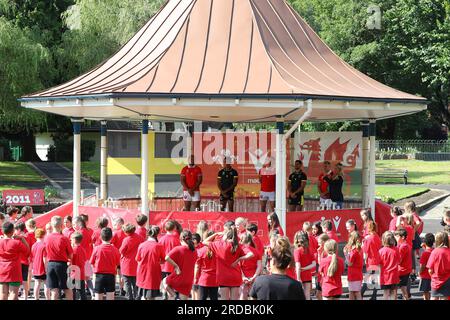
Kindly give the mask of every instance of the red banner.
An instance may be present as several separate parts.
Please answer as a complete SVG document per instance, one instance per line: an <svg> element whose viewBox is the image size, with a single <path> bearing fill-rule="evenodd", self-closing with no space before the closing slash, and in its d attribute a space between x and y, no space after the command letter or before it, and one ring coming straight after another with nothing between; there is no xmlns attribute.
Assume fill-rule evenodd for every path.
<svg viewBox="0 0 450 320"><path fill-rule="evenodd" d="M258 234L266 245L268 243L267 220L266 214L258 212L249 213L205 212L180 212L152 211L150 214L150 224L155 224L163 228L164 223L170 219L174 219L180 222L183 227L195 232L198 223L203 220L209 222L211 230L218 231L222 231L224 222L234 220L238 217L243 217L247 219L249 223L255 223L259 228ZM334 230L336 231L341 241L346 241L348 234L345 226L346 220L353 219L357 224L359 230L362 230L362 221L360 217L360 209L350 209L346 210L313 211L295 212L287 212L287 227L286 234L292 242L295 233L302 229L303 223L307 221L312 223L318 221L329 219L332 221ZM111 221L115 218L119 217L123 218L125 222L135 224L135 217L141 212L136 209L117 209L98 207L90 207L80 206L79 209L80 214L87 214L89 217L88 227L94 228L96 219L101 216L107 217ZM388 229L390 218L390 206L377 200L376 205L377 214L376 219L380 235ZM51 217L55 215L63 216L72 214L72 201L62 206L36 218L38 227L45 227L45 224L50 221Z"/></svg>
<svg viewBox="0 0 450 320"><path fill-rule="evenodd" d="M2 192L2 196L6 204L6 205L21 206L36 206L45 205L45 195L44 190L5 190Z"/></svg>

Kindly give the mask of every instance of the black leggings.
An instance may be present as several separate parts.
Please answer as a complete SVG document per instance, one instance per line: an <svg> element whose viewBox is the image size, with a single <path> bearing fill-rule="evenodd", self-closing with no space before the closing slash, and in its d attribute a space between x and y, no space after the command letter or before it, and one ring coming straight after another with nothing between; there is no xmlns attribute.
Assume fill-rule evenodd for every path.
<svg viewBox="0 0 450 320"><path fill-rule="evenodd" d="M218 300L218 287L207 287L199 286L199 292L200 300L207 300L208 296L210 299L211 300Z"/></svg>

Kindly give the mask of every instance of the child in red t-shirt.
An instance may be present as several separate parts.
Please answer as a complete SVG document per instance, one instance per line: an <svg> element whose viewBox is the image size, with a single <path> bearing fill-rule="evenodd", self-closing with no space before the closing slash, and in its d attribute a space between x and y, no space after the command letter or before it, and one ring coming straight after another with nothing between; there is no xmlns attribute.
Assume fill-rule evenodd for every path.
<svg viewBox="0 0 450 320"><path fill-rule="evenodd" d="M35 300L40 300L40 289L43 284L44 286L44 292L46 300L50 300L50 291L47 287L45 282L46 278L46 263L47 265L46 256L46 248L45 244L43 240L45 236L45 231L42 229L36 229L35 233L35 237L36 241L31 248L30 261L32 265L32 273L34 280L34 292L33 290Z"/></svg>
<svg viewBox="0 0 450 320"><path fill-rule="evenodd" d="M338 248L338 244L335 240L331 239L324 244L324 250L328 255L320 260L319 271L322 277L322 294L325 300L338 300L342 294L342 275L344 271L344 262L342 258L337 255Z"/></svg>
<svg viewBox="0 0 450 320"><path fill-rule="evenodd" d="M431 296L433 300L446 300L450 299L450 259L449 236L448 232L438 232L435 236L435 248L432 252L427 263L427 267L431 276Z"/></svg>
<svg viewBox="0 0 450 320"><path fill-rule="evenodd" d="M194 246L196 250L197 255L199 254L199 250L203 247L204 247L203 243L200 241L202 240L200 234L196 233L195 232L192 236L192 240L194 244ZM195 269L194 271L194 281L192 290L191 294L192 300L199 300L199 291L198 278L195 277Z"/></svg>
<svg viewBox="0 0 450 320"><path fill-rule="evenodd" d="M397 287L399 283L399 267L400 259L397 247L396 246L396 241L393 233L387 230L382 237L382 243L383 247L379 250L380 262L380 286L382 290L384 290L383 294L384 300L397 300Z"/></svg>
<svg viewBox="0 0 450 320"><path fill-rule="evenodd" d="M409 280L410 282L410 275L412 271L412 267L411 254L412 248L409 244L407 240L408 235L406 230L402 228L401 228L394 233L396 240L400 258L399 267L399 274L400 280L399 285L402 292L403 298L405 300L409 300L410 296L410 293L408 289L410 285Z"/></svg>
<svg viewBox="0 0 450 320"><path fill-rule="evenodd" d="M366 271L365 280L362 287L361 294L363 300L364 294L368 287L368 284L373 282L373 278L379 269L380 262L379 259L379 251L382 247L382 243L380 238L377 232L377 224L373 221L369 221L366 225L368 234L364 237L363 242L362 251L363 249L363 256L365 263L366 267ZM372 295L370 300L377 300L377 286L373 285Z"/></svg>
<svg viewBox="0 0 450 320"><path fill-rule="evenodd" d="M325 233L323 233L319 235L317 239L318 243L317 253L316 258L317 256L316 280L315 278L316 286L316 299L318 300L322 300L322 289L321 285L322 281L322 277L320 273L318 271L320 264L323 258L324 258L328 255L327 254L324 250L324 245L329 239L328 235Z"/></svg>
<svg viewBox="0 0 450 320"><path fill-rule="evenodd" d="M242 233L240 236L240 243L245 254L252 253L253 257L247 260L241 261L240 265L242 274L243 284L241 285L241 289L240 300L248 300L248 295L255 279L261 274L262 270L262 258L258 252L254 243L252 236L248 233Z"/></svg>
<svg viewBox="0 0 450 320"><path fill-rule="evenodd" d="M102 244L101 231L104 228L108 227L109 221L106 217L99 217L96 221L96 223L97 229L93 232L92 237L92 242L94 246L94 247Z"/></svg>
<svg viewBox="0 0 450 320"><path fill-rule="evenodd" d="M422 245L423 249L424 249L421 255L419 263L420 263L420 269L419 273L420 279L419 291L423 292L424 300L430 300L431 282L431 277L426 266L428 262L430 256L432 252L435 239L434 235L431 233L427 233L424 238L424 241Z"/></svg>
<svg viewBox="0 0 450 320"><path fill-rule="evenodd" d="M329 220L324 220L321 224L323 231L323 232L327 234L329 238L339 243L339 238L336 232L332 230L332 222Z"/></svg>
<svg viewBox="0 0 450 320"><path fill-rule="evenodd" d="M216 258L211 250L208 246L204 246L197 251L198 257L194 271L194 275L195 283L198 283L199 291L198 300L207 300L209 296L210 300L218 300L218 288L216 272L217 272L216 262ZM211 236L215 233L211 231L205 234L206 238Z"/></svg>
<svg viewBox="0 0 450 320"><path fill-rule="evenodd" d="M294 255L296 275L296 280L302 283L303 288L305 295L306 300L311 300L312 276L312 272L316 267L316 263L313 249L310 247L309 236L307 232L303 231L300 231L295 234L294 239L294 248L295 246Z"/></svg>
<svg viewBox="0 0 450 320"><path fill-rule="evenodd" d="M252 223L248 225L247 226L247 233L248 231L251 235L257 251L259 255L263 258L265 253L265 250L264 245L261 239L257 234L258 234L258 227L256 224Z"/></svg>
<svg viewBox="0 0 450 320"><path fill-rule="evenodd" d="M29 291L29 285L28 280L30 260L30 250L26 255L22 255L21 259L22 277L22 283L23 289L22 296L24 297L24 301L28 299ZM19 237L23 237L27 242L30 249L31 248L33 243L32 244L32 240L28 235L27 237L26 227L24 222L17 222L14 227L15 231L15 235Z"/></svg>
<svg viewBox="0 0 450 320"><path fill-rule="evenodd" d="M184 230L180 236L181 245L174 248L167 254L165 259L169 264L173 266L174 271L167 277L163 281L163 288L171 297L175 297L177 291L179 294L180 300L187 300L191 291L194 279L194 270L197 259L197 255L194 244L192 240L192 233L188 230Z"/></svg>
<svg viewBox="0 0 450 320"><path fill-rule="evenodd" d="M349 235L349 239L347 244L344 248L344 253L348 267L348 273L347 280L348 278L349 298L351 300L362 300L361 290L362 286L363 274L363 256L362 251L361 238L357 231L352 231Z"/></svg>
<svg viewBox="0 0 450 320"><path fill-rule="evenodd" d="M77 301L77 293L81 300L87 300L86 291L86 282L85 267L87 259L86 252L81 245L83 237L81 233L77 232L71 233L71 245L73 249L73 254L71 262L71 278L74 282L73 295L73 299Z"/></svg>
<svg viewBox="0 0 450 320"><path fill-rule="evenodd" d="M113 245L110 242L113 236L111 228L106 227L101 230L101 237L102 243L94 248L90 261L94 268L95 278L95 300L103 300L103 295L105 294L107 300L114 300L115 286L115 276L117 272L117 269L120 264L120 254L118 249Z"/></svg>
<svg viewBox="0 0 450 320"><path fill-rule="evenodd" d="M149 226L148 235L147 239L139 245L136 257L137 264L136 280L136 284L139 289L138 297L141 297L145 300L152 300L159 296L160 296L160 289L162 276L161 275L161 263L165 258L164 247L157 240L160 230L159 226Z"/></svg>

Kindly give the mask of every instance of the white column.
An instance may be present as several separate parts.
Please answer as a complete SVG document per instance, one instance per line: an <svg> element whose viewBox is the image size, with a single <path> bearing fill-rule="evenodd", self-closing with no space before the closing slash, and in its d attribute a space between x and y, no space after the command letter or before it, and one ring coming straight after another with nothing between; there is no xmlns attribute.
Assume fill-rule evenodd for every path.
<svg viewBox="0 0 450 320"><path fill-rule="evenodd" d="M362 139L362 207L367 209L370 205L369 196L368 191L369 193L369 181L370 183L369 174L369 122L366 121L362 123L363 138Z"/></svg>
<svg viewBox="0 0 450 320"><path fill-rule="evenodd" d="M193 145L193 125L192 123L188 123L187 125L187 129L186 150L187 150L186 159L189 159L190 157L193 153L192 147Z"/></svg>
<svg viewBox="0 0 450 320"><path fill-rule="evenodd" d="M81 125L84 120L76 119L72 119L73 125L73 216L76 217L79 215L79 209L81 193Z"/></svg>
<svg viewBox="0 0 450 320"><path fill-rule="evenodd" d="M369 197L370 195L369 202L372 214L372 216L375 220L375 153L376 149L375 145L376 141L376 121L374 120L370 120L369 130L370 142L370 146L369 167L370 185L369 190L370 188Z"/></svg>
<svg viewBox="0 0 450 320"><path fill-rule="evenodd" d="M278 118L277 123L276 146L276 206L275 211L279 218L281 226L286 233L286 166L286 142L284 139L284 123L283 118Z"/></svg>
<svg viewBox="0 0 450 320"><path fill-rule="evenodd" d="M141 213L148 216L149 214L149 207L148 182L149 184L148 175L148 160L149 156L148 151L148 120L143 120L142 123L141 146L141 164L142 168L141 177Z"/></svg>
<svg viewBox="0 0 450 320"><path fill-rule="evenodd" d="M106 200L107 198L107 122L105 121L101 121L101 150L100 173L100 199L102 200Z"/></svg>

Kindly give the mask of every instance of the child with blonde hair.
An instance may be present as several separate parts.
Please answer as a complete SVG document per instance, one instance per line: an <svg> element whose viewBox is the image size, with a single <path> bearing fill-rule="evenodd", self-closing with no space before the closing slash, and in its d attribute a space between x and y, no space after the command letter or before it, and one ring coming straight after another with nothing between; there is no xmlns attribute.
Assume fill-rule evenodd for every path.
<svg viewBox="0 0 450 320"><path fill-rule="evenodd" d="M319 235L317 239L318 243L317 254L317 262L318 264L316 270L316 297L318 300L322 300L322 286L321 288L322 277L318 270L322 259L327 256L326 252L324 250L324 243L330 239L326 233L323 233Z"/></svg>
<svg viewBox="0 0 450 320"><path fill-rule="evenodd" d="M324 251L326 252L327 256L322 259L319 266L319 272L322 277L322 293L324 300L338 300L342 294L342 280L341 278L344 271L344 262L342 258L338 256L338 244L335 240L331 239L326 241L324 245Z"/></svg>
<svg viewBox="0 0 450 320"><path fill-rule="evenodd" d="M44 291L46 300L50 300L50 291L45 284L46 280L46 266L47 262L46 255L46 248L45 244L43 240L45 236L45 231L42 229L36 229L35 233L36 243L34 243L31 249L30 259L32 267L32 273L34 280L34 294L35 300L40 300L40 289L43 283L44 285Z"/></svg>
<svg viewBox="0 0 450 320"><path fill-rule="evenodd" d="M362 300L361 291L363 276L363 260L361 238L357 231L352 231L349 236L348 244L344 247L344 252L346 260L348 267L348 280L349 296L350 300Z"/></svg>

